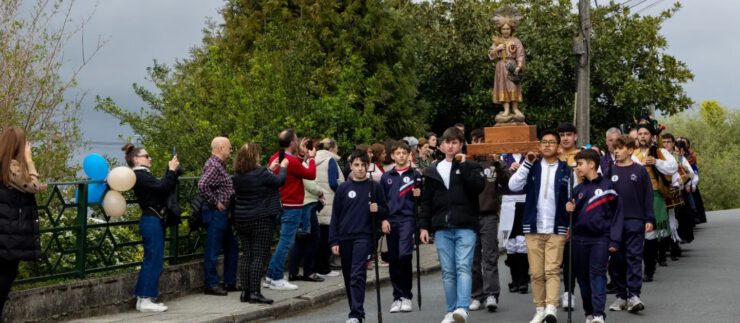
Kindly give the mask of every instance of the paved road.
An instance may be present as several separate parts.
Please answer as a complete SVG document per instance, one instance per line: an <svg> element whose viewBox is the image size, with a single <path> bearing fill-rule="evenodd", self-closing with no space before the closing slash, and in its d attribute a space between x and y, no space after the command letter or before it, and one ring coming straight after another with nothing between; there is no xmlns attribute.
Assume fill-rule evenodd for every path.
<svg viewBox="0 0 740 323"><path fill-rule="evenodd" d="M607 319L611 322L673 322L677 323L716 322L740 322L740 246L740 210L710 212L708 223L700 225L696 233L696 240L691 244L683 245L684 257L677 261L669 261L668 267L659 267L654 282L644 285L642 298L648 308L638 316L624 312L609 312ZM392 288L386 285L381 288L383 317L384 322L440 322L445 312L444 297L439 272L422 277L423 304L420 312L414 305L414 313L393 314L387 313L392 297ZM480 311L471 313L471 322L528 322L534 312L530 294L522 295L502 291L499 311L495 313ZM345 300L340 300L325 307L293 317L283 318L276 322L291 323L299 322L306 323L343 322L349 310ZM372 290L366 294L365 308L367 313L367 322L377 322L376 292ZM510 280L507 268L500 261L502 287ZM574 322L583 322L583 313L578 307L573 314ZM560 312L559 321L566 322L567 312ZM614 295L609 295L607 305L614 300ZM576 296L576 306L580 307L580 296Z"/></svg>

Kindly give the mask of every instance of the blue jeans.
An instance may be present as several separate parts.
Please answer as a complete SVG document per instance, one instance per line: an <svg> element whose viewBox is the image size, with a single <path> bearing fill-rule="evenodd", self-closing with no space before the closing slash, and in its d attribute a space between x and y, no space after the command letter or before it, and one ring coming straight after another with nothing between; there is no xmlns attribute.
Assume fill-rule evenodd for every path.
<svg viewBox="0 0 740 323"><path fill-rule="evenodd" d="M303 266L303 276L307 277L313 275L315 272L315 264L317 251L320 238L320 229L316 212L317 201L304 205L303 210L303 215L308 214L311 221L309 235L300 241L300 243L295 243L291 249L290 256L289 274L292 276L297 276L301 265Z"/></svg>
<svg viewBox="0 0 740 323"><path fill-rule="evenodd" d="M441 267L443 284L447 307L447 312L452 312L458 308L462 308L468 312L471 299L472 279L472 267L474 256L474 249L476 242L476 234L474 230L470 229L444 229L435 232L435 243Z"/></svg>
<svg viewBox="0 0 740 323"><path fill-rule="evenodd" d="M204 286L207 288L213 288L217 286L219 282L219 277L217 272L218 256L223 247L224 252L224 268L223 272L224 280L224 284L228 286L236 286L236 275L238 259L238 245L233 233L231 225L228 222L227 214L209 206L205 206L203 210L203 222L207 228L207 234L205 243L204 260Z"/></svg>
<svg viewBox="0 0 740 323"><path fill-rule="evenodd" d="M139 225L140 233L143 239L144 256L134 293L136 297L158 298L158 287L160 275L163 269L164 255L164 224L160 218L156 216L141 215Z"/></svg>
<svg viewBox="0 0 740 323"><path fill-rule="evenodd" d="M278 280L283 279L285 266L285 261L288 253L291 249L295 241L296 232L301 220L303 211L302 208L284 208L281 217L280 235L278 244L269 263L267 277L273 280Z"/></svg>

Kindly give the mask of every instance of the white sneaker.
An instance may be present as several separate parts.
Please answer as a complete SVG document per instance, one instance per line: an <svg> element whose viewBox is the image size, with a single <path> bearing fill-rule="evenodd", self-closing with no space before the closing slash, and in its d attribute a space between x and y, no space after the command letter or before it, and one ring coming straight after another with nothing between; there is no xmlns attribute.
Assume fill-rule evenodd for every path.
<svg viewBox="0 0 740 323"><path fill-rule="evenodd" d="M533 318L530 322L531 323L541 323L544 321L545 317L545 308L543 307L537 307L536 310L536 312Z"/></svg>
<svg viewBox="0 0 740 323"><path fill-rule="evenodd" d="M319 276L324 277L337 277L341 275L341 273L340 272L336 270L333 270L328 273L323 275L322 274L318 274Z"/></svg>
<svg viewBox="0 0 740 323"><path fill-rule="evenodd" d="M463 323L467 322L468 314L468 312L462 308L457 308L452 314L453 322L458 323Z"/></svg>
<svg viewBox="0 0 740 323"><path fill-rule="evenodd" d="M472 299L470 304L469 306L469 310L472 311L476 311L480 310L481 306L481 305L480 301L476 299Z"/></svg>
<svg viewBox="0 0 740 323"><path fill-rule="evenodd" d="M575 304L575 299L574 295L571 295L570 303L569 301L568 303L569 297L568 299L569 294L568 292L564 292L561 299L562 308L565 310L569 309L567 308L575 309L574 302Z"/></svg>
<svg viewBox="0 0 740 323"><path fill-rule="evenodd" d="M143 298L137 297L136 308L137 311L141 310L140 309L141 299Z"/></svg>
<svg viewBox="0 0 740 323"><path fill-rule="evenodd" d="M453 314L454 313L450 312L446 314L441 322L442 323L455 323L455 320L453 318Z"/></svg>
<svg viewBox="0 0 740 323"><path fill-rule="evenodd" d="M633 295L633 296L628 299L627 302L627 310L631 313L636 313L645 309L644 303L642 302L638 296Z"/></svg>
<svg viewBox="0 0 740 323"><path fill-rule="evenodd" d="M401 298L401 311L404 312L411 312L413 308L412 305L412 301L409 299L405 298Z"/></svg>
<svg viewBox="0 0 740 323"><path fill-rule="evenodd" d="M394 300L390 308L390 313L397 313L401 311L401 308L402 304L401 300Z"/></svg>
<svg viewBox="0 0 740 323"><path fill-rule="evenodd" d="M593 323L593 321L594 317L591 315L590 315L586 317L586 319L585 323Z"/></svg>
<svg viewBox="0 0 740 323"><path fill-rule="evenodd" d="M346 323L360 323L359 319L355 318L350 318L346 320Z"/></svg>
<svg viewBox="0 0 740 323"><path fill-rule="evenodd" d="M272 281L271 278L267 277L265 277L264 281L262 283L262 288L269 288L271 281Z"/></svg>
<svg viewBox="0 0 740 323"><path fill-rule="evenodd" d="M141 298L139 303L138 304L137 310L140 312L163 312L168 310L167 306L162 305L151 302L151 298Z"/></svg>
<svg viewBox="0 0 740 323"><path fill-rule="evenodd" d="M627 309L627 301L624 299L617 297L615 301L609 306L609 311L622 311Z"/></svg>
<svg viewBox="0 0 740 323"><path fill-rule="evenodd" d="M494 312L497 310L498 306L497 300L495 296L491 295L486 298L485 305L488 311L490 312Z"/></svg>
<svg viewBox="0 0 740 323"><path fill-rule="evenodd" d="M286 280L285 279L281 279L279 280L271 280L268 288L274 290L295 290L299 287L298 286L290 283Z"/></svg>
<svg viewBox="0 0 740 323"><path fill-rule="evenodd" d="M591 323L605 323L604 317L602 316L595 316L592 321Z"/></svg>
<svg viewBox="0 0 740 323"><path fill-rule="evenodd" d="M548 304L546 306L544 314L545 314L544 321L548 323L553 323L557 322L557 309L554 305Z"/></svg>

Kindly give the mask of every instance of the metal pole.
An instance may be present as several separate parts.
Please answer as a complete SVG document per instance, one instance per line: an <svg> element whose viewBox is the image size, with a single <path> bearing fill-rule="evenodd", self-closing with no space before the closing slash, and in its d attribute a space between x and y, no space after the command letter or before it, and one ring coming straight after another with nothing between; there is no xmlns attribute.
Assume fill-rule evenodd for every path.
<svg viewBox="0 0 740 323"><path fill-rule="evenodd" d="M77 210L76 225L77 229L75 267L78 278L84 278L86 269L86 244L87 224L88 192L88 183L84 182L77 185L78 189L77 200Z"/></svg>
<svg viewBox="0 0 740 323"><path fill-rule="evenodd" d="M578 147L590 142L590 35L591 31L590 10L590 0L579 0L579 10L580 26L577 39L581 41L583 46L582 51L578 53L577 74L577 98L576 102L577 110L577 118L576 122L578 134Z"/></svg>

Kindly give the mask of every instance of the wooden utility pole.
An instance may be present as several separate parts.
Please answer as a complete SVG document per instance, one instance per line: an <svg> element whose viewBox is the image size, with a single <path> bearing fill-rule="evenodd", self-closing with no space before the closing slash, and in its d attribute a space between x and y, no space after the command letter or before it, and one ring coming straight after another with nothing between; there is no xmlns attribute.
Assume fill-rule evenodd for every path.
<svg viewBox="0 0 740 323"><path fill-rule="evenodd" d="M577 144L580 146L591 142L590 137L590 38L591 31L590 10L590 0L579 0L579 9L580 27L579 32L574 41L574 52L577 56L577 87L576 92L576 126L578 133L578 140Z"/></svg>

